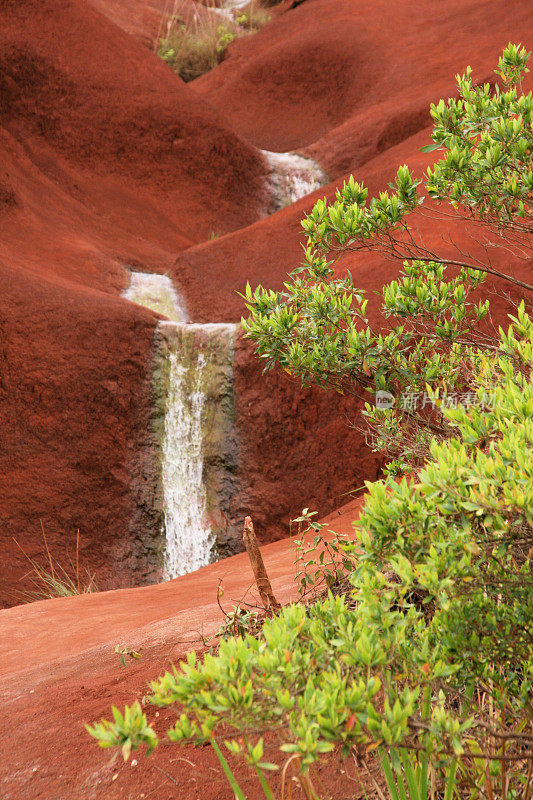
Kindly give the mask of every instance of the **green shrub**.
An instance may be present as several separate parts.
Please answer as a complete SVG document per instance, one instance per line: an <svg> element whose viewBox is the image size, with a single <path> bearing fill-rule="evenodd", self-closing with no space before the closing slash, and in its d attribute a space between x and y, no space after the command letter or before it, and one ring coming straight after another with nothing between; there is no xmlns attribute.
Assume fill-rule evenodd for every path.
<svg viewBox="0 0 533 800"><path fill-rule="evenodd" d="M349 277L335 278L327 251L406 232L405 213L422 202L406 167L399 170L395 193L366 204L366 191L351 178L330 208L319 202L304 225L309 236L305 262L279 292L246 289L250 318L244 326L268 368L278 363L304 382L316 382L339 391L357 393L360 387L396 394L424 390L429 401L424 409L365 407L376 446L396 455L389 473L410 472L409 477L367 483L368 497L356 527L356 545L338 542L313 557L312 548L321 547L321 529L306 509L297 524L307 524L317 538L309 544L300 536L297 577L302 590L350 581L343 594L328 593L315 603L291 605L264 623L259 634L224 638L217 652L200 659L194 654L152 683L148 701L157 706L177 706L178 718L167 734L173 742L210 742L238 799L245 798L221 750L222 741L231 753L243 756L259 778L267 800L274 797L265 773L278 767L263 760L263 731L276 730L284 757L299 765L301 784L308 798L317 798L308 770L336 746L344 753L376 751L392 800L460 797L472 800L530 800L533 759L533 582L531 576L533 536L533 324L522 301L509 327L492 338L478 330L489 309L487 301L473 302L470 295L485 279L482 270L454 262L459 275L447 278L445 265L432 257L411 259L398 279L383 289L383 316L396 322L389 333L373 332L366 317L366 302ZM531 95L518 97L515 85L504 94L470 86L469 72L460 85L463 99L435 109L440 121L433 136L449 153L427 175L436 193L471 207L471 214L507 239L531 234ZM125 746L125 755L140 745L155 746L154 735L138 707L126 714L88 729L102 746ZM498 65L506 80L516 82L525 69L527 53L509 45ZM467 392L470 402L448 403L450 392ZM500 135L502 160L494 167L494 142ZM458 161L456 155L463 133L469 141Z"/></svg>
<svg viewBox="0 0 533 800"><path fill-rule="evenodd" d="M470 780L476 777L468 762L484 757L506 785L499 796L526 797L527 760L533 757L531 736L533 663L531 632L533 600L530 560L533 536L533 324L521 307L508 332L502 332L497 358L472 356L476 372L475 389L478 401L490 384L494 392L494 406L451 409L442 411L456 432L454 438L432 444L430 457L417 482L390 480L368 484L369 497L357 526L357 565L351 576L352 601L331 595L312 606L292 605L264 623L260 636L234 637L221 642L218 654L200 660L191 652L186 661L151 684L150 702L158 706L177 705L185 710L167 734L172 741L216 741L222 725L230 752L242 754L263 771L259 731L274 728L282 738L281 751L298 757L303 773L322 755L339 744L347 755L351 748L380 746L402 761L408 748L426 753L434 770L449 770L453 759L459 759ZM103 745L131 743L133 749L148 739L145 731L138 735L137 716L128 732L122 719L90 730ZM505 759L497 754L505 744ZM463 796L472 793L465 783Z"/></svg>

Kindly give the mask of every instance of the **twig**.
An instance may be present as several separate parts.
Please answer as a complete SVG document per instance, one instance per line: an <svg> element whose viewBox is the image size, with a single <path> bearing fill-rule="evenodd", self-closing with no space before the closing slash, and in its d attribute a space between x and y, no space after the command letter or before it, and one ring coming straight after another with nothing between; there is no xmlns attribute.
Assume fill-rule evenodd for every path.
<svg viewBox="0 0 533 800"><path fill-rule="evenodd" d="M161 772L164 775L174 784L177 786L179 786L178 782L168 773L164 770L158 766L154 764L154 768Z"/></svg>
<svg viewBox="0 0 533 800"><path fill-rule="evenodd" d="M264 606L266 610L277 611L282 607L274 596L272 588L257 541L251 517L247 516L245 519L243 533L243 539L253 570L256 584Z"/></svg>

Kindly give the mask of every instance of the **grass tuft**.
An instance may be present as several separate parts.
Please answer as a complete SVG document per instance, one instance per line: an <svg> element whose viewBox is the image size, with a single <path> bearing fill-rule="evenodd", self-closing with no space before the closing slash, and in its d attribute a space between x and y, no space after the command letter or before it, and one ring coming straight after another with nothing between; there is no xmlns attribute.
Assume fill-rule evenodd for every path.
<svg viewBox="0 0 533 800"><path fill-rule="evenodd" d="M24 602L31 602L58 597L64 597L96 592L98 588L93 574L88 570L80 571L79 556L79 530L77 531L76 544L76 554L75 563L70 562L68 569L52 558L43 525L41 521L42 534L48 559L48 566L41 566L34 559L30 557L16 539L13 539L31 566L31 570L25 577L34 588L22 594Z"/></svg>

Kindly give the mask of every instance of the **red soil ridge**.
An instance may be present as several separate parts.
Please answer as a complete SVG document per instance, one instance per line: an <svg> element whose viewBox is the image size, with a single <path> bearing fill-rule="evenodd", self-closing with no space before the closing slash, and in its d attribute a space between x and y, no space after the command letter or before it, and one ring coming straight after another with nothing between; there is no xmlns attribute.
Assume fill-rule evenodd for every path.
<svg viewBox="0 0 533 800"><path fill-rule="evenodd" d="M111 704L129 703L145 694L148 683L193 647L202 649L201 638L215 635L224 620L216 600L220 578L225 591L222 603L229 608L243 599L252 604L258 599L247 554L240 554L163 584L39 602L0 612L2 631L2 651L0 655L0 693L4 710L0 730L4 750L0 765L0 797L4 800L105 800L146 797L154 789L156 800L169 800L182 794L188 798L204 798L207 790L212 800L226 800L230 792L211 752L203 748L161 748L148 761L140 756L138 766L111 763L109 752L101 752L82 726L109 713ZM296 552L292 538L263 547L263 558L277 598L284 604L297 597L293 563ZM361 502L356 499L324 520L330 529L349 536ZM121 668L115 645L141 651L142 659ZM157 719L154 711L147 713L163 732L171 723L173 711ZM258 789L243 775L248 797L254 800ZM159 773L158 768L170 773L177 786Z"/></svg>
<svg viewBox="0 0 533 800"><path fill-rule="evenodd" d="M264 164L257 148L303 148L314 155L337 181L323 191L329 196L350 167L375 193L384 187L404 160L420 174L429 159L418 151L428 140L427 103L454 92L453 74L471 63L480 79L490 77L498 52L510 40L527 42L531 27L528 3L512 0L503 12L495 0L458 0L444 5L436 0L374 4L372 12L358 0L307 0L295 10L284 4L278 17L253 38L233 43L220 67L187 87L123 24L131 8L151 15L158 2L97 2L104 14L82 0L8 0L0 7L0 221L0 278L3 290L0 398L2 453L0 492L4 568L0 576L0 595L5 606L15 602L27 564L11 539L14 535L31 555L41 555L40 520L60 561L73 551L76 529L80 528L83 563L97 570L103 586L145 579L142 536L151 511L137 508L149 472L152 339L157 316L118 297L128 280L127 267L171 273L193 317L196 321L238 320L244 308L238 295L247 281L277 287L300 260L300 218L320 193L262 220ZM242 342L236 356L236 417L240 440L243 488L233 502L236 516L252 510L263 542L286 533L288 519L309 503L326 512L342 500L342 494L377 472L378 465L357 431L346 427L344 418L355 419L357 406L315 390L302 392L282 374L260 379L260 366ZM375 256L347 255L341 261L369 293L394 276L397 266ZM427 241L440 242L442 232L422 222ZM493 300L496 322L504 319L505 302ZM505 266L526 277L528 265L513 261ZM224 235L205 242L211 232Z"/></svg>

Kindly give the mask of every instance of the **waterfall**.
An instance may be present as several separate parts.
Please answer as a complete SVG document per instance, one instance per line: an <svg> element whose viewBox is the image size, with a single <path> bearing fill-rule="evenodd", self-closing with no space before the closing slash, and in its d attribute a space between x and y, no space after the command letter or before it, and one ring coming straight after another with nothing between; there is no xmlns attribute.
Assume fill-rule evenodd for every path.
<svg viewBox="0 0 533 800"><path fill-rule="evenodd" d="M223 17L231 22L233 22L238 14L238 12L244 9L249 4L249 0L224 0L223 4L219 7L213 7L211 10Z"/></svg>
<svg viewBox="0 0 533 800"><path fill-rule="evenodd" d="M182 363L178 351L169 352L169 368L168 389L164 419L164 435L162 445L162 467L161 471L164 506L164 524L166 543L164 568L166 575L171 578L199 568L210 562L214 543L214 536L208 523L206 509L206 491L203 482L202 434L202 418L205 402L205 395L202 390L202 376L205 366L205 357L201 351L188 368Z"/></svg>
<svg viewBox="0 0 533 800"><path fill-rule="evenodd" d="M270 170L267 180L267 184L271 198L268 213L272 213L287 206L327 184L330 180L314 159L304 157L292 152L274 152L261 150L269 166Z"/></svg>
<svg viewBox="0 0 533 800"><path fill-rule="evenodd" d="M140 272L131 272L130 286L121 295L126 299L159 313L176 322L186 322L187 316L183 302L175 289L170 276Z"/></svg>
<svg viewBox="0 0 533 800"><path fill-rule="evenodd" d="M184 306L169 277L145 273L132 273L131 282L123 297L166 315L168 319L158 323L155 335L154 391L155 401L153 427L159 455L160 470L158 495L162 538L164 538L163 571L166 578L173 578L204 566L217 558L216 535L223 535L224 500L231 492L231 477L236 468L236 461L233 423L233 349L237 326L223 323L193 324L183 322L186 317Z"/></svg>

